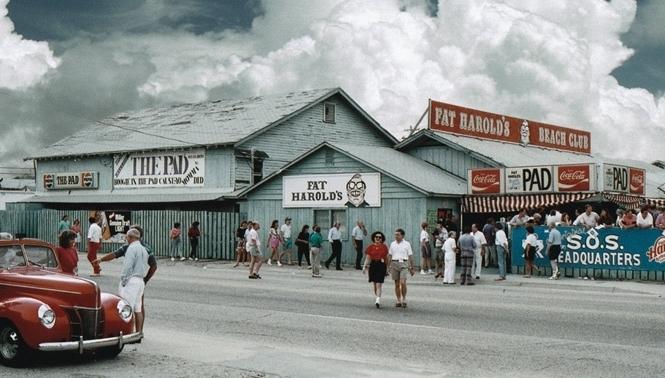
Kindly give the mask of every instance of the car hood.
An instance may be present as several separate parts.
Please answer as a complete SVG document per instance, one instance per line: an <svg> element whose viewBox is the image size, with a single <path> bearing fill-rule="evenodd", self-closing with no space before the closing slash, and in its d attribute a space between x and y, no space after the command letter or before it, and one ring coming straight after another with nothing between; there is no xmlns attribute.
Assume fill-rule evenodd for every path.
<svg viewBox="0 0 665 378"><path fill-rule="evenodd" d="M15 296L23 295L40 299L46 303L57 303L62 306L75 306L97 308L100 306L100 293L98 285L93 281L78 277L50 271L34 267L27 267L20 269L14 269L9 272L3 272L0 276L0 285L11 287Z"/></svg>

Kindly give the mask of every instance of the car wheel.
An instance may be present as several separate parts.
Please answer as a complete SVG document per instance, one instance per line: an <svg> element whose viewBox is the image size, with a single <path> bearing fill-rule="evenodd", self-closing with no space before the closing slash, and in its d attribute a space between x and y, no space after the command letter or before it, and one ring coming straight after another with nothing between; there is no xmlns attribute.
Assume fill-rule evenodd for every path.
<svg viewBox="0 0 665 378"><path fill-rule="evenodd" d="M101 348L95 351L95 358L110 359L114 358L123 350L124 346L120 348L113 346L114 347L109 347Z"/></svg>
<svg viewBox="0 0 665 378"><path fill-rule="evenodd" d="M22 339L16 327L9 323L0 324L0 362L5 365L16 367L23 365L27 358L29 351Z"/></svg>

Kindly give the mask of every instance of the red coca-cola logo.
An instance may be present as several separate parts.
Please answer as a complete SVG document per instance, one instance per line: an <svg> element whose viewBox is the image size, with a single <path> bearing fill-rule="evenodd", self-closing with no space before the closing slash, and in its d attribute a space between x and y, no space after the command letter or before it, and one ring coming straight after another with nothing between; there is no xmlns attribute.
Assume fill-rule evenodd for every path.
<svg viewBox="0 0 665 378"><path fill-rule="evenodd" d="M589 165L583 165L581 166L575 166L559 167L558 184L558 191L590 191L590 169Z"/></svg>
<svg viewBox="0 0 665 378"><path fill-rule="evenodd" d="M645 175L644 171L636 169L631 168L629 171L630 179L630 193L633 194L644 195L644 189Z"/></svg>
<svg viewBox="0 0 665 378"><path fill-rule="evenodd" d="M471 186L471 190L472 194L491 194L500 193L500 189L501 177L499 169L491 169L489 170L476 170L472 171Z"/></svg>

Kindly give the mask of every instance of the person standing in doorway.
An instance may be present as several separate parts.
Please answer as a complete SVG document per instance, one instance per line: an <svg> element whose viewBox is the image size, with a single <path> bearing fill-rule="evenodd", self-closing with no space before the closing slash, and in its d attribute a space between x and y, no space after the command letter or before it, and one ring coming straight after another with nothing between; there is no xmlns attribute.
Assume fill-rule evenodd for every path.
<svg viewBox="0 0 665 378"><path fill-rule="evenodd" d="M249 274L249 279L261 279L259 272L261 266L263 262L263 256L261 250L261 246L260 239L258 233L260 226L257 221L253 221L250 228L248 224L248 230L246 247L250 255Z"/></svg>
<svg viewBox="0 0 665 378"><path fill-rule="evenodd" d="M292 226L291 224L292 220L290 217L286 217L285 222L280 228L280 235L282 243L282 251L279 256L278 265L284 255L286 255L288 265L292 265L292 251L293 247L292 232Z"/></svg>
<svg viewBox="0 0 665 378"><path fill-rule="evenodd" d="M486 223L483 227L482 231L485 237L486 243L484 261L484 265L487 269L489 266L497 263L497 254L495 244L496 223L494 218L489 217Z"/></svg>
<svg viewBox="0 0 665 378"><path fill-rule="evenodd" d="M268 265L272 265L272 260L276 259L278 267L282 265L279 259L280 255L279 254L279 246L281 242L278 229L279 228L279 224L278 220L273 220L270 227L269 231L268 240L268 245L271 251L270 257L267 262Z"/></svg>
<svg viewBox="0 0 665 378"><path fill-rule="evenodd" d="M58 224L58 230L57 235L59 236L62 232L67 231L69 231L71 227L71 224L69 220L69 216L66 214L62 216L61 220Z"/></svg>
<svg viewBox="0 0 665 378"><path fill-rule="evenodd" d="M421 269L420 274L423 275L428 274L432 274L431 265L432 249L431 251L430 236L428 230L427 232L428 225L425 221L421 224L420 241L420 248L422 261L421 262ZM424 270L427 269L427 271Z"/></svg>
<svg viewBox="0 0 665 378"><path fill-rule="evenodd" d="M297 260L298 258L298 266L302 268L302 260L304 256L305 258L309 269L311 269L311 266L309 253L310 249L309 242L310 235L309 234L309 225L304 225L301 230L296 239L295 243L297 247L298 253Z"/></svg>
<svg viewBox="0 0 665 378"><path fill-rule="evenodd" d="M388 268L395 283L396 302L395 307L407 308L406 298L407 292L407 287L406 283L408 274L414 276L413 251L410 243L404 239L405 231L399 227L394 234L395 239L391 244L389 250Z"/></svg>
<svg viewBox="0 0 665 378"><path fill-rule="evenodd" d="M194 221L188 231L188 236L190 244L191 249L189 259L190 260L199 261L198 254L198 249L201 233L199 228L200 224L198 221Z"/></svg>
<svg viewBox="0 0 665 378"><path fill-rule="evenodd" d="M472 281L472 268L476 250L478 246L472 232L468 228L464 231L468 231L460 236L459 241L459 247L461 251L461 270L462 268L461 277L461 285L475 285Z"/></svg>
<svg viewBox="0 0 665 378"><path fill-rule="evenodd" d="M549 229L549 232L547 250L547 254L549 258L552 269L552 276L548 279L552 280L559 279L560 275L558 264L558 259L561 251L562 237L560 231L556 227L556 222L552 222L548 225Z"/></svg>
<svg viewBox="0 0 665 378"><path fill-rule="evenodd" d="M320 270L320 257L322 242L321 228L317 225L313 225L313 231L309 237L310 255L310 260L312 268L312 277L317 278L321 277L319 270Z"/></svg>
<svg viewBox="0 0 665 378"><path fill-rule="evenodd" d="M179 222L175 222L169 234L170 240L170 258L173 262L177 256L181 261L185 259L180 253L181 243L182 239L181 238L181 225Z"/></svg>
<svg viewBox="0 0 665 378"><path fill-rule="evenodd" d="M497 257L497 262L499 269L499 277L494 281L502 281L506 279L506 256L508 252L508 241L507 236L505 232L501 223L497 223L495 227L496 228L495 239L495 245Z"/></svg>
<svg viewBox="0 0 665 378"><path fill-rule="evenodd" d="M328 260L325 263L326 268L329 269L330 264L334 258L336 260L336 270L343 270L341 267L341 257L342 249L341 236L342 236L340 231L341 223L337 222L336 221L330 229L328 236L328 240L331 244L332 253Z"/></svg>
<svg viewBox="0 0 665 378"><path fill-rule="evenodd" d="M455 284L455 278L454 280L456 265L456 257L457 251L456 232L452 231L448 233L448 237L443 246L444 256L444 265L443 284Z"/></svg>
<svg viewBox="0 0 665 378"><path fill-rule="evenodd" d="M95 217L89 217L89 226L87 238L88 240L88 248L87 257L93 268L93 274L91 274L92 277L96 277L100 276L101 270L99 263L96 262L97 257L97 253L101 245L102 231Z"/></svg>
<svg viewBox="0 0 665 378"><path fill-rule="evenodd" d="M366 257L362 270L364 275L369 265L369 282L373 284L373 291L376 298L375 303L376 308L380 308L380 300L382 293L382 288L385 278L387 270L386 263L388 252L388 248L385 243L385 237L383 233L378 230L371 235L372 242L365 251Z"/></svg>
<svg viewBox="0 0 665 378"><path fill-rule="evenodd" d="M364 239L367 235L367 231L364 224L362 220L358 220L355 226L352 231L352 238L353 246L356 251L355 269L359 270L362 269L361 265L363 254L363 243Z"/></svg>
<svg viewBox="0 0 665 378"><path fill-rule="evenodd" d="M476 280L479 280L480 278L482 268L484 249L488 244L483 232L479 231L478 224L472 224L472 230L471 235L473 236L476 243L476 247L474 251L474 257L472 273L475 275Z"/></svg>

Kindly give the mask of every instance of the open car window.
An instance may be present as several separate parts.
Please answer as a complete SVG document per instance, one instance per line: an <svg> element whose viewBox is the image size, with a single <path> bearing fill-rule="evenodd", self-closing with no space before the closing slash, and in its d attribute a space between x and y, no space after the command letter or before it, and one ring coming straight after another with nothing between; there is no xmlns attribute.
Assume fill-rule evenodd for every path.
<svg viewBox="0 0 665 378"><path fill-rule="evenodd" d="M24 246L27 259L30 264L36 264L43 267L50 268L58 268L58 263L54 252L51 248L38 246L29 246Z"/></svg>
<svg viewBox="0 0 665 378"><path fill-rule="evenodd" d="M14 245L10 246L4 246L0 247L0 266L3 269L9 269L18 266L25 266L26 262L23 253L23 251L20 245Z"/></svg>

